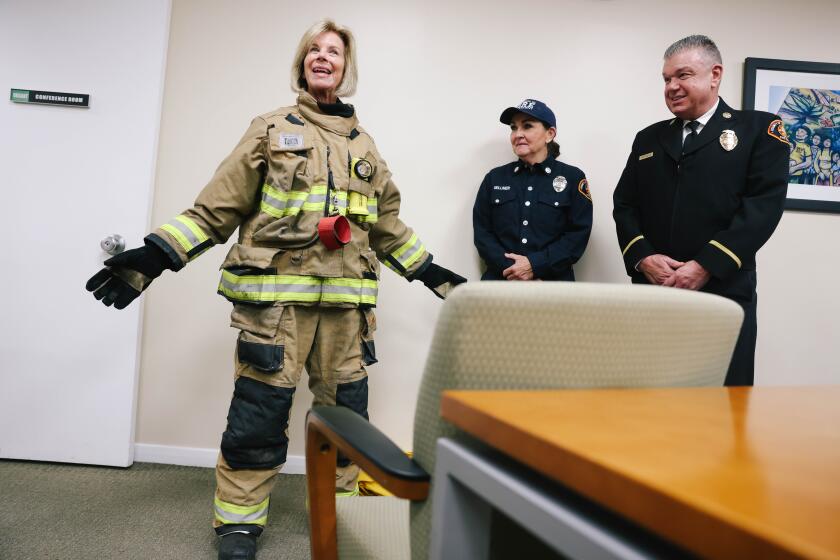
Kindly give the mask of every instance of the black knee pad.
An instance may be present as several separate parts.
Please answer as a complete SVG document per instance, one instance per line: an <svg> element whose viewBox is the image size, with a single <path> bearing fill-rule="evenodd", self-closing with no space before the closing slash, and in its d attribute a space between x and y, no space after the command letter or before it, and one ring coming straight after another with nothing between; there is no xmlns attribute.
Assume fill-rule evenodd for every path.
<svg viewBox="0 0 840 560"><path fill-rule="evenodd" d="M337 385L336 394L336 405L349 408L369 421L368 408L368 378L365 377L354 382L346 383ZM338 452L337 461L338 466L343 467L347 466L350 462L348 458L342 454Z"/></svg>
<svg viewBox="0 0 840 560"><path fill-rule="evenodd" d="M356 381L348 383L338 384L336 390L336 405L349 408L366 419L369 420L368 411L368 378L365 377Z"/></svg>
<svg viewBox="0 0 840 560"><path fill-rule="evenodd" d="M227 420L227 427L222 436L221 452L230 467L236 469L256 469L273 468L285 462L288 444L286 431L295 388L276 387L259 382L247 377L240 377L236 380L234 392Z"/></svg>

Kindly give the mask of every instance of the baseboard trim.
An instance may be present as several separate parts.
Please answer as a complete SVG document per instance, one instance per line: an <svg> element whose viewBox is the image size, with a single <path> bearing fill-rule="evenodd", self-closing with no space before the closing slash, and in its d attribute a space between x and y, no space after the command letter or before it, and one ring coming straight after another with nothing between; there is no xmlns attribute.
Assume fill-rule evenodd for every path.
<svg viewBox="0 0 840 560"><path fill-rule="evenodd" d="M205 448L195 448L137 443L135 447L134 461L139 462L214 468L218 453L218 449ZM296 455L289 455L281 474L305 474L305 457Z"/></svg>

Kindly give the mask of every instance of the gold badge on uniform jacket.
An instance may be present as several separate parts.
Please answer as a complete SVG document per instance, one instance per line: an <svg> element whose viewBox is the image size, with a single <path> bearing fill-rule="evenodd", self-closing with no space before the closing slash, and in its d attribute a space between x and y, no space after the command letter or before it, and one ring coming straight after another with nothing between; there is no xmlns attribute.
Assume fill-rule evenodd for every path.
<svg viewBox="0 0 840 560"><path fill-rule="evenodd" d="M361 158L354 162L353 170L358 178L366 181L370 180L373 170L371 163L365 159Z"/></svg>
<svg viewBox="0 0 840 560"><path fill-rule="evenodd" d="M738 142L737 136L733 130L729 130L727 129L722 132L719 138L720 143L723 148L727 151L731 151L737 146Z"/></svg>
<svg viewBox="0 0 840 560"><path fill-rule="evenodd" d="M553 179L553 187L556 192L561 192L566 189L567 183L567 179L563 176L558 176Z"/></svg>

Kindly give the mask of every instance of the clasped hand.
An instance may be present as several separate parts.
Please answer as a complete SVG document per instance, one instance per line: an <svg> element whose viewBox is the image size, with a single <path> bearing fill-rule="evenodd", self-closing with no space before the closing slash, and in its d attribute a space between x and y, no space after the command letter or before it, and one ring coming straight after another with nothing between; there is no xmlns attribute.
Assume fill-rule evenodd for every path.
<svg viewBox="0 0 840 560"><path fill-rule="evenodd" d="M512 253L505 253L505 257L514 261L515 263L501 272L506 280L533 280L534 276L532 266L528 258L525 256Z"/></svg>
<svg viewBox="0 0 840 560"><path fill-rule="evenodd" d="M639 269L651 284L695 290L701 289L710 280L710 273L695 260L686 262L678 261L662 254L655 254L647 257L639 263Z"/></svg>

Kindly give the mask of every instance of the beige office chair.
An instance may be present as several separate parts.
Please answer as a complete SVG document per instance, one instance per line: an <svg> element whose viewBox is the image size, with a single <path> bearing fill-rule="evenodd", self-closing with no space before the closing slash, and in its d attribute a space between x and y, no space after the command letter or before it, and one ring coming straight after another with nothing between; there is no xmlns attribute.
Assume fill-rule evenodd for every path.
<svg viewBox="0 0 840 560"><path fill-rule="evenodd" d="M722 386L743 316L740 306L722 297L678 289L647 286L553 282L483 282L464 285L454 291L441 310L420 387L414 423L414 460L408 459L383 433L348 409L340 407L315 407L307 417L307 465L312 559L418 560L428 558L431 509L429 474L434 471L436 440L441 437L460 437L457 431L440 418L440 397L443 390L564 389L606 387ZM333 498L336 448L342 451L397 497Z"/></svg>

